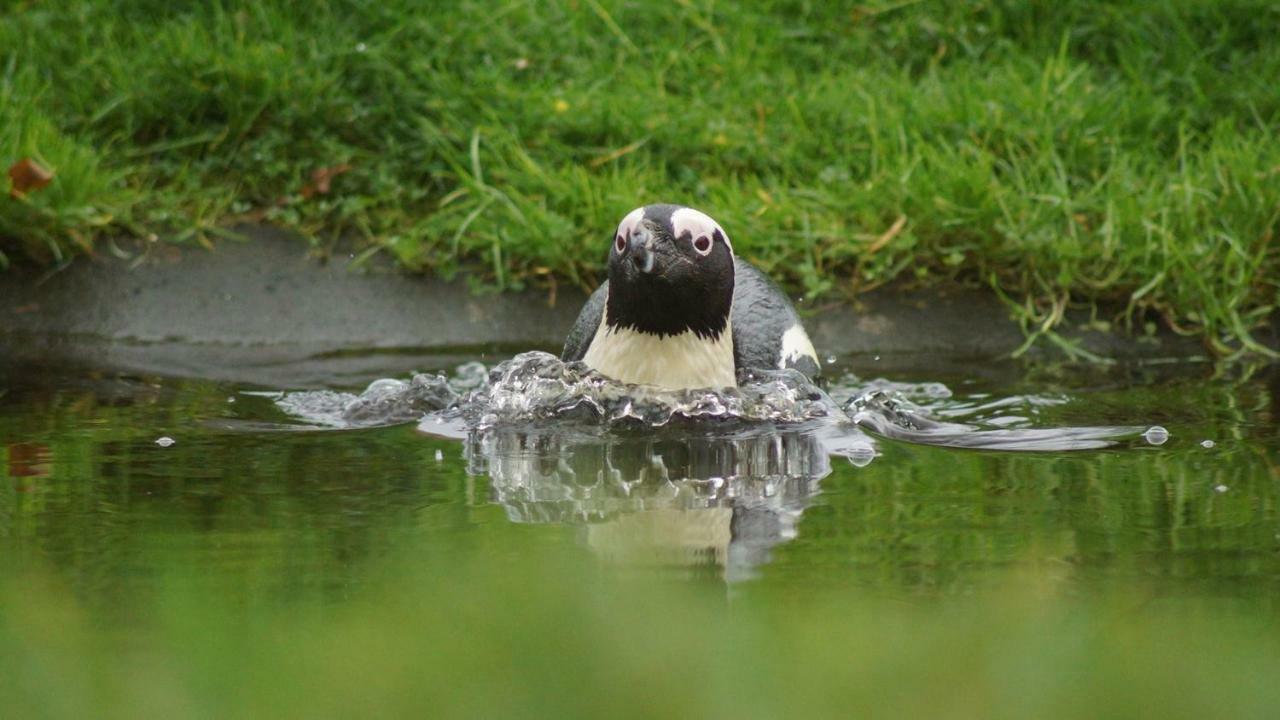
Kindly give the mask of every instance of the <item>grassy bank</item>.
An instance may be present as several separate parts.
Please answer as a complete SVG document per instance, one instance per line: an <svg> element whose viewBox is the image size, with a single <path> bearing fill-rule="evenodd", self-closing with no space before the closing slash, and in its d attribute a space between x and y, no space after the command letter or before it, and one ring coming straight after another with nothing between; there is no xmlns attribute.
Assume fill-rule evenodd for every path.
<svg viewBox="0 0 1280 720"><path fill-rule="evenodd" d="M1280 255L1275 248L1280 196L1280 45L1274 42L1280 7L1267 0L1141 2L751 3L590 0L434 3L338 1L308 4L118 0L57 3L18 0L0 9L0 165L32 156L56 174L48 188L0 201L0 251L54 263L121 233L185 242L211 242L234 219L280 223L313 234L352 232L411 267L451 273L465 268L497 288L598 281L610 229L625 211L644 202L673 199L702 207L721 220L742 252L807 296L864 290L893 280L989 282L1018 306L1029 329L1053 327L1069 302L1119 301L1203 338L1221 353L1257 346L1249 334L1280 300Z"/></svg>

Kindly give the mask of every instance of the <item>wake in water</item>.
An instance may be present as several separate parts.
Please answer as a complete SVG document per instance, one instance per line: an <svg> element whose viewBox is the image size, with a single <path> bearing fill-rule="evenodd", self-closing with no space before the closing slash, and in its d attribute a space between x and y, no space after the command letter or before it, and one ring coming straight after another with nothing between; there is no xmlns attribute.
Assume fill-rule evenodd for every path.
<svg viewBox="0 0 1280 720"><path fill-rule="evenodd" d="M994 450L1055 451L1103 448L1140 437L1143 428L1134 426L1030 427L1036 408L1068 402L1063 396L1019 396L996 399L975 398L959 401L940 383L904 384L877 381L832 389L838 401L795 371L760 372L740 378L739 388L673 391L616 383L578 363L565 363L549 353L528 351L487 370L477 363L465 365L452 378L441 375L416 375L408 381L386 379L375 381L361 395L323 391L288 393L276 401L285 412L308 423L333 427L364 427L418 421L424 433L460 438L498 428L556 425L562 432L574 428L602 428L615 431L676 426L723 434L761 425L787 427L804 426L821 436L828 451L864 465L875 457L874 445L863 430L886 438L927 445Z"/></svg>
<svg viewBox="0 0 1280 720"><path fill-rule="evenodd" d="M965 403L949 403L950 393L936 383L926 384L929 388L941 387L946 395L936 395L937 403L932 407L918 405L908 397L909 387L878 381L844 402L843 409L855 424L873 433L897 440L920 444L962 448L1014 451L1045 451L1099 449L1116 445L1120 440L1136 438L1144 429L1136 426L1093 426L1046 428L1030 427L1031 419L1017 410L1064 404L1068 399L1039 396L1014 396L979 404ZM952 422L941 418L959 418L973 418L970 423Z"/></svg>

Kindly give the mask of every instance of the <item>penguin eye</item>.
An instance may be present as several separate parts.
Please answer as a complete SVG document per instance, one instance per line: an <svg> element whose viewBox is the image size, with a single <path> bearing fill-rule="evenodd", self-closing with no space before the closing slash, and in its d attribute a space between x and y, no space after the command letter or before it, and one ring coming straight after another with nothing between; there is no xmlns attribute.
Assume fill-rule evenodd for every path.
<svg viewBox="0 0 1280 720"><path fill-rule="evenodd" d="M631 235L633 230L640 224L644 217L644 208L642 207L633 210L626 215L619 224L615 233L615 241L614 246L618 254L624 253L627 248L627 240Z"/></svg>
<svg viewBox="0 0 1280 720"><path fill-rule="evenodd" d="M727 251L732 255L733 250L728 238L716 221L700 211L686 207L681 207L672 212L670 219L670 234L672 238L687 239L699 254L704 256L709 255L717 242L723 243Z"/></svg>

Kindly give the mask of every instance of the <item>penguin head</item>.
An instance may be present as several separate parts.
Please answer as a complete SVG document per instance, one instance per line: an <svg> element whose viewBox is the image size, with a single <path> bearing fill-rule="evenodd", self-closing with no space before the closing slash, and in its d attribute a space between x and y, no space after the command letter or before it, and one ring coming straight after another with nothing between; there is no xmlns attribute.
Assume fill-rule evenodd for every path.
<svg viewBox="0 0 1280 720"><path fill-rule="evenodd" d="M718 339L728 325L734 290L734 256L728 236L715 220L700 211L679 205L660 204L641 207L627 214L620 223L612 239L608 268L609 286L606 315L608 325L616 329L629 329L662 337L691 332L703 339Z"/></svg>

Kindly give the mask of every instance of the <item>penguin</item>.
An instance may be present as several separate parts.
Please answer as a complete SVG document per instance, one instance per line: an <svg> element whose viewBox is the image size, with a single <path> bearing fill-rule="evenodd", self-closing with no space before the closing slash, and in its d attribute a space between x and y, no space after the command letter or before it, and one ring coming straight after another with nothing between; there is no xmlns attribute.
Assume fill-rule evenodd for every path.
<svg viewBox="0 0 1280 720"><path fill-rule="evenodd" d="M669 390L734 387L743 371L794 368L813 381L821 374L817 354L792 304L778 286L761 271L735 255L728 235L716 221L699 210L675 204L654 204L635 209L622 219L613 237L608 262L608 279L589 297L567 337L561 357L566 361L580 361L611 379L625 383L650 385Z"/></svg>

